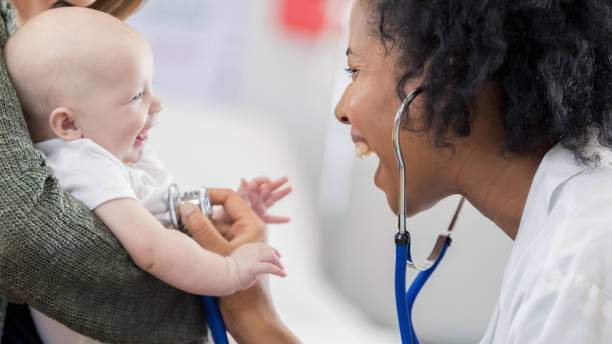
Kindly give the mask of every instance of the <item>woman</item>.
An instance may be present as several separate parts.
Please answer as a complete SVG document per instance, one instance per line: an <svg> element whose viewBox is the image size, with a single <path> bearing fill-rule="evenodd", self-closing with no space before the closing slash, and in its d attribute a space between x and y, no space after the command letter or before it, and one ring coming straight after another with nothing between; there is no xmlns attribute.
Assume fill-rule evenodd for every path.
<svg viewBox="0 0 612 344"><path fill-rule="evenodd" d="M412 215L430 207L443 198L453 194L462 194L484 215L516 242L506 270L498 304L481 343L608 343L612 337L612 255L607 247L612 241L612 150L612 16L611 1L531 0L526 1L438 0L356 0L351 13L347 70L353 78L336 107L335 115L340 122L351 126L352 140L376 153L380 160L374 179L376 185L385 192L390 208L397 213L398 170L391 135L395 114L404 97L418 87L422 89L405 114L400 139L406 173L407 214Z"/></svg>
<svg viewBox="0 0 612 344"><path fill-rule="evenodd" d="M106 342L160 343L202 341L206 331L205 320L199 298L171 288L137 268L117 241L97 218L80 203L61 190L50 169L45 167L42 155L33 149L16 96L2 63L0 78L0 93L2 100L0 107L0 200L0 296L13 303L7 307L6 301L0 299L0 340L4 343L38 343L35 332L28 320L29 316L19 304L29 304L81 333ZM238 338L246 338L245 343L256 341L260 332L264 335L286 331L272 308L265 286L260 283L251 289L223 300L223 311L230 331ZM211 195L218 204L224 205L236 223L225 229L231 240L227 241L216 232L206 236L206 243L210 248L226 254L242 243L265 239L265 226L235 194L222 190L212 190ZM0 6L2 21L0 28L0 45L4 44L16 26L51 6L64 5L49 1L17 0L11 1L17 10L17 17L6 1L2 0ZM140 7L142 0L71 0L67 4L93 7L110 13L124 19ZM278 326L251 334L253 327L242 328L242 316L248 316L250 311L266 315L266 320ZM9 311L6 321L4 315Z"/></svg>
<svg viewBox="0 0 612 344"><path fill-rule="evenodd" d="M409 1L378 0L356 2L352 11L348 54L348 68L353 80L336 107L336 116L342 123L350 124L353 141L366 143L381 158L374 181L386 194L390 207L397 213L398 170L390 135L395 112L406 94L420 86L424 91L410 106L400 135L406 172L406 198L408 215L415 214L430 207L443 198L453 194L462 194L484 215L497 224L516 243L504 278L497 308L482 342L507 343L605 343L612 339L612 258L606 246L612 241L612 169L608 161L612 144L612 4L608 1Z"/></svg>

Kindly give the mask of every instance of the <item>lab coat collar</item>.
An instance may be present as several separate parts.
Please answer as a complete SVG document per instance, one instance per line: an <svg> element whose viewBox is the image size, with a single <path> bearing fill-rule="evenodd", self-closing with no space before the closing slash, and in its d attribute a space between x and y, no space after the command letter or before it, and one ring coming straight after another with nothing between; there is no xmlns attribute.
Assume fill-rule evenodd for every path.
<svg viewBox="0 0 612 344"><path fill-rule="evenodd" d="M610 150L596 143L589 144L585 150L585 154L589 156L596 153L600 159L595 165L581 163L575 157L573 152L565 148L559 143L558 143L546 153L540 164L534 177L530 191L530 199L534 192L538 193L544 197L538 199L546 201L547 212L549 215L555 205L563 185L570 179L588 169L591 169L598 165L612 166L612 154Z"/></svg>
<svg viewBox="0 0 612 344"><path fill-rule="evenodd" d="M534 186L543 197L543 199L546 203L546 208L548 215L554 207L559 193L563 184L589 167L587 165L579 163L574 156L572 152L561 146L561 144L557 144L546 153L540 164L532 183L531 192L534 192Z"/></svg>

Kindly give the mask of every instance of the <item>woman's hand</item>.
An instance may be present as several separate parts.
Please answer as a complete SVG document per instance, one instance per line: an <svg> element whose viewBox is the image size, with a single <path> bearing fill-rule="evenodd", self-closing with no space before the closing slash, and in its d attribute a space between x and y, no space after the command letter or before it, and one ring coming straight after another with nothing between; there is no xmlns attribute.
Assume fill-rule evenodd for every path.
<svg viewBox="0 0 612 344"><path fill-rule="evenodd" d="M181 217L185 226L189 231L194 239L204 248L228 256L236 247L249 242L266 242L266 227L262 220L258 217L238 195L231 190L209 189L209 196L213 205L221 205L232 223L220 222L211 222L195 205L188 203L182 205L180 209ZM219 306L227 329L239 343L299 343L298 339L287 329L278 316L272 302L266 277L258 279L257 283L247 290L228 296L220 298Z"/></svg>
<svg viewBox="0 0 612 344"><path fill-rule="evenodd" d="M234 249L243 244L253 242L266 242L266 225L250 208L239 195L228 189L209 189L209 197L213 205L221 205L226 216L231 221L219 220L211 220L202 214L198 207L190 203L183 204L179 210L185 226L189 231L193 238L204 248L226 256L230 254Z"/></svg>

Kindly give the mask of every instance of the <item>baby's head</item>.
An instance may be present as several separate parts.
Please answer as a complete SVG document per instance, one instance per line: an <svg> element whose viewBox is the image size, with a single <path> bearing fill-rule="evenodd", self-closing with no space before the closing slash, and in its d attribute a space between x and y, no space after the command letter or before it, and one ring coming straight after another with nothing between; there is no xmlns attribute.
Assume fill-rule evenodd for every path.
<svg viewBox="0 0 612 344"><path fill-rule="evenodd" d="M75 7L66 7L46 11L25 23L9 40L3 50L8 71L22 105L33 140L37 142L53 138L59 138L67 141L82 138L89 138L103 147L124 162L139 161L147 136L147 132L154 124L154 115L162 109L161 101L152 95L153 55L148 43L140 34L123 22L107 14L90 9Z"/></svg>

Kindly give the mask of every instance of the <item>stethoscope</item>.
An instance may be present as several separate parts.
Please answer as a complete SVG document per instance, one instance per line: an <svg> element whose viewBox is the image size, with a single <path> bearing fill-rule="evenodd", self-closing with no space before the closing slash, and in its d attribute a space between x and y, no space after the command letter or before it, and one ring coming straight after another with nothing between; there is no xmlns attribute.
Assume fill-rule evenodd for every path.
<svg viewBox="0 0 612 344"><path fill-rule="evenodd" d="M424 91L419 87L406 96L397 111L392 131L392 138L399 171L398 194L398 232L394 237L396 249L395 286L396 305L402 344L419 344L412 321L412 309L418 294L444 256L452 240L450 235L453 229L465 199L461 198L447 230L439 235L430 254L422 264L416 264L412 257L410 248L411 240L406 224L405 177L404 163L401 151L399 134L403 116L405 112L417 95ZM181 193L175 183L169 187L168 205L172 222L176 229L184 230L179 211L180 205L186 201L200 206L203 213L210 217L212 213L212 208L207 188L203 187L196 191ZM214 343L219 344L227 344L228 342L226 330L221 315L216 297L202 296L202 300L208 323ZM413 268L420 271L407 291L406 289L406 275L407 267Z"/></svg>
<svg viewBox="0 0 612 344"><path fill-rule="evenodd" d="M176 184L172 184L169 188L168 193L168 207L172 224L178 230L185 231L184 225L180 215L179 208L183 203L188 202L200 207L203 213L210 218L212 215L212 206L207 187L202 187L196 191L185 192L181 194L180 190ZM218 301L216 297L208 296L202 296L201 299L213 340L215 344L228 344L227 332L218 306Z"/></svg>
<svg viewBox="0 0 612 344"><path fill-rule="evenodd" d="M416 97L424 91L419 87L406 96L397 111L392 131L392 137L396 159L398 164L399 177L398 186L398 231L394 238L396 246L395 287L396 306L402 344L419 344L412 321L412 309L417 296L424 285L445 255L446 251L452 240L450 234L453 229L465 199L461 198L453 217L446 231L439 235L431 252L423 264L416 264L412 257L410 248L411 238L406 226L405 175L403 156L401 151L399 134L404 113ZM420 271L406 292L406 270L409 267Z"/></svg>

